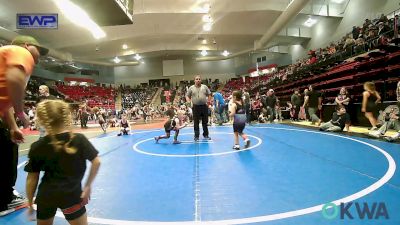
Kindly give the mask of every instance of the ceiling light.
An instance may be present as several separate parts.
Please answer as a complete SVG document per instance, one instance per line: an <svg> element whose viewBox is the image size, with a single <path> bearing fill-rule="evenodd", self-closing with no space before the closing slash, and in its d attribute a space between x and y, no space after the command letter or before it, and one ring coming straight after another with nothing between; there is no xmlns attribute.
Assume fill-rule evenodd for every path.
<svg viewBox="0 0 400 225"><path fill-rule="evenodd" d="M205 3L202 8L204 13L209 13L211 6L209 3Z"/></svg>
<svg viewBox="0 0 400 225"><path fill-rule="evenodd" d="M133 57L138 61L142 58L139 54L137 54Z"/></svg>
<svg viewBox="0 0 400 225"><path fill-rule="evenodd" d="M204 15L203 14L202 20L203 22L210 23L212 22L212 17L208 14Z"/></svg>
<svg viewBox="0 0 400 225"><path fill-rule="evenodd" d="M123 44L122 47L124 50L128 48L129 47L125 44Z"/></svg>
<svg viewBox="0 0 400 225"><path fill-rule="evenodd" d="M116 56L113 60L114 62L118 64L118 63L122 61Z"/></svg>
<svg viewBox="0 0 400 225"><path fill-rule="evenodd" d="M205 56L209 53L205 50L202 50L200 54L203 56Z"/></svg>
<svg viewBox="0 0 400 225"><path fill-rule="evenodd" d="M330 0L334 3L340 4L344 2L346 0Z"/></svg>
<svg viewBox="0 0 400 225"><path fill-rule="evenodd" d="M86 12L79 7L68 0L53 0L63 14L72 22L77 25L89 30L92 34L94 38L98 39L102 38L106 36L105 32L90 18Z"/></svg>
<svg viewBox="0 0 400 225"><path fill-rule="evenodd" d="M206 31L210 31L212 28L212 24L210 23L205 23L203 26L203 30Z"/></svg>
<svg viewBox="0 0 400 225"><path fill-rule="evenodd" d="M207 44L207 40L205 39L203 39L202 42L202 44Z"/></svg>
<svg viewBox="0 0 400 225"><path fill-rule="evenodd" d="M305 26L310 27L311 27L317 23L317 20L316 19L312 19L310 16L304 23Z"/></svg>
<svg viewBox="0 0 400 225"><path fill-rule="evenodd" d="M222 55L226 57L227 56L230 54L227 50L224 50L222 53Z"/></svg>

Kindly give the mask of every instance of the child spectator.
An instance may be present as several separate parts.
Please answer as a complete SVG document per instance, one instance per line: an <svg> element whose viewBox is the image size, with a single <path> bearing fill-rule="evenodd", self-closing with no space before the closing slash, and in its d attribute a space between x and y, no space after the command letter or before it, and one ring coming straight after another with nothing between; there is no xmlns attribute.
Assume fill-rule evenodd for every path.
<svg viewBox="0 0 400 225"><path fill-rule="evenodd" d="M329 131L334 132L343 131L343 130L345 127L347 132L349 131L350 121L350 117L348 113L346 112L346 108L342 105L338 105L336 110L337 111L333 113L332 118L329 122L321 124L320 129L322 131Z"/></svg>

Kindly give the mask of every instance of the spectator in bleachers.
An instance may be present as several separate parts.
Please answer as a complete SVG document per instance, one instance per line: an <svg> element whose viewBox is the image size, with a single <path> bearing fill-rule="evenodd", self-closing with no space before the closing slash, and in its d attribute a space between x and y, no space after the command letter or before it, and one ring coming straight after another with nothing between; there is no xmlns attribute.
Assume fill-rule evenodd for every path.
<svg viewBox="0 0 400 225"><path fill-rule="evenodd" d="M369 19L365 19L365 23L364 21L363 26L362 28L365 30L369 28L368 27L371 25L371 21Z"/></svg>
<svg viewBox="0 0 400 225"><path fill-rule="evenodd" d="M312 50L310 50L309 53L308 53L310 57L307 64L311 64L309 65L316 63L317 61L317 59L316 52Z"/></svg>
<svg viewBox="0 0 400 225"><path fill-rule="evenodd" d="M378 35L381 36L386 33L390 31L390 27L385 24L387 23L383 22L379 22L378 27Z"/></svg>
<svg viewBox="0 0 400 225"><path fill-rule="evenodd" d="M353 39L357 39L359 36L360 32L360 28L356 26L353 26L352 32L353 38Z"/></svg>
<svg viewBox="0 0 400 225"><path fill-rule="evenodd" d="M372 126L371 130L377 130L377 124L378 124L377 120L374 115L377 111L377 103L379 103L381 99L380 95L379 94L376 90L375 85L373 82L368 82L364 83L364 88L362 104L362 111L365 115L365 116L369 121Z"/></svg>
<svg viewBox="0 0 400 225"><path fill-rule="evenodd" d="M386 17L384 14L381 14L381 15L378 22L380 22L387 23L388 21L387 15Z"/></svg>
<svg viewBox="0 0 400 225"><path fill-rule="evenodd" d="M365 41L364 40L361 35L355 40L354 52L356 55L361 53L367 50Z"/></svg>

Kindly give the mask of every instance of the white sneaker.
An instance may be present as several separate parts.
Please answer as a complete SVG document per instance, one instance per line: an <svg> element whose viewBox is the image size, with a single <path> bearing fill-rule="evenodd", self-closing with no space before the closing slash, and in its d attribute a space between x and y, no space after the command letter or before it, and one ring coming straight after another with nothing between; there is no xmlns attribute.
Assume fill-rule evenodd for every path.
<svg viewBox="0 0 400 225"><path fill-rule="evenodd" d="M14 193L13 199L8 205L9 209L11 207L16 207L27 203L28 202L27 198L23 197L24 196L17 194L16 196Z"/></svg>
<svg viewBox="0 0 400 225"><path fill-rule="evenodd" d="M370 136L375 138L379 138L383 135L378 131L371 131L367 134Z"/></svg>
<svg viewBox="0 0 400 225"><path fill-rule="evenodd" d="M385 141L386 140L390 142L396 141L395 140L400 138L400 133L396 133L398 134L391 135L393 136L385 137Z"/></svg>

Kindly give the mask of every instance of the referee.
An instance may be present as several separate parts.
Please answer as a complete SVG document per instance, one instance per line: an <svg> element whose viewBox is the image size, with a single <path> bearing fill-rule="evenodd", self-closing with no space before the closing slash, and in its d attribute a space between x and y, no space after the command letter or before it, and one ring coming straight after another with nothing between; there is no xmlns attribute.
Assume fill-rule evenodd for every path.
<svg viewBox="0 0 400 225"><path fill-rule="evenodd" d="M199 125L200 119L202 120L203 134L204 139L210 140L207 124L208 124L208 110L207 101L211 101L211 93L209 89L206 85L201 84L201 78L198 74L195 78L195 84L190 87L187 92L186 97L186 101L192 103L193 114L194 126L194 134L195 132L194 140L197 141L199 140Z"/></svg>

